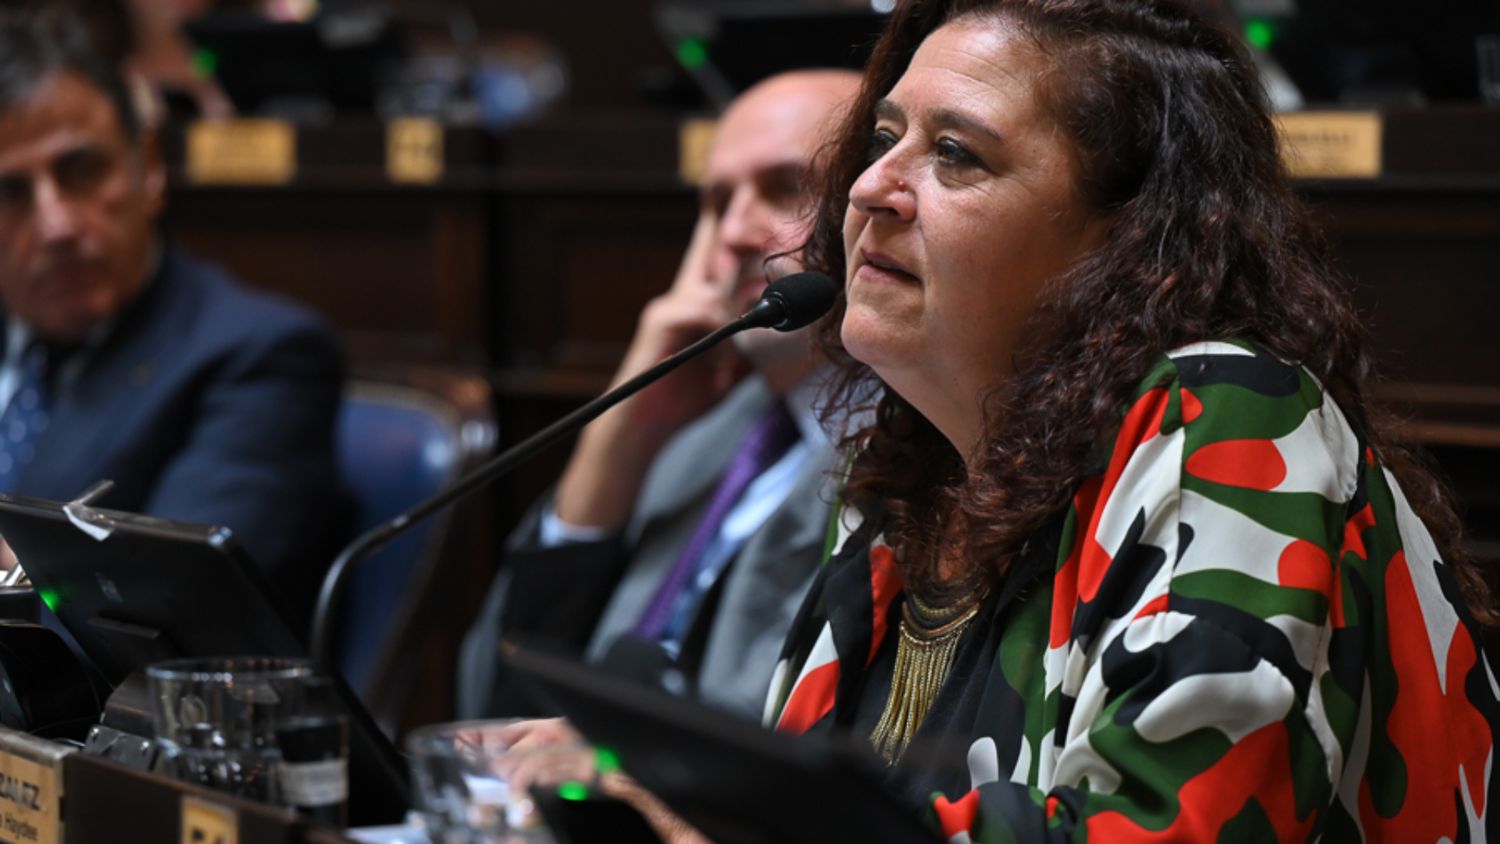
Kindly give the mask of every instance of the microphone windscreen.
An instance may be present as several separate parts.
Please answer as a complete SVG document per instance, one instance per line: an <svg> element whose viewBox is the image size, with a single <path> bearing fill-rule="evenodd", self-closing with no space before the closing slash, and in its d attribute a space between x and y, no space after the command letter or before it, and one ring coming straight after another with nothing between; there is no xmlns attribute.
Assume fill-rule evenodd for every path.
<svg viewBox="0 0 1500 844"><path fill-rule="evenodd" d="M837 296L837 287L827 275L812 270L788 275L769 284L761 299L778 301L784 307L781 321L769 327L783 332L797 330L813 322L830 310Z"/></svg>

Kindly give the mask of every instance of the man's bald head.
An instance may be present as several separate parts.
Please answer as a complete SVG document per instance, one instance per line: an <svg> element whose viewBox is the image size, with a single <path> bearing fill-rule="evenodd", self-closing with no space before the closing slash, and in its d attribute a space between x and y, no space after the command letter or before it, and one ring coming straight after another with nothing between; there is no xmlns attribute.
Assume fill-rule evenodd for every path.
<svg viewBox="0 0 1500 844"><path fill-rule="evenodd" d="M705 170L702 194L705 211L718 217L718 236L709 271L712 279L729 285L730 310L737 314L758 298L766 283L763 263L768 256L797 249L805 239L810 221L809 184L814 162L859 88L860 75L852 71L822 69L785 72L752 86L732 102L720 120Z"/></svg>

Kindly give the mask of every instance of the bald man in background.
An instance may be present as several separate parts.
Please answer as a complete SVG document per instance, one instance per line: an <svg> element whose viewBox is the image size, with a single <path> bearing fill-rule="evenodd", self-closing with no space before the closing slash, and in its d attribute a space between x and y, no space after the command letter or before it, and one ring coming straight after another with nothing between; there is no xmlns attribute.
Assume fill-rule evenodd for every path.
<svg viewBox="0 0 1500 844"><path fill-rule="evenodd" d="M698 359L616 407L585 429L553 495L538 503L510 538L501 571L465 644L460 677L460 716L520 714L527 708L496 672L496 644L501 636L542 637L583 650L599 660L623 637L653 644L682 671L703 701L758 719L781 643L822 556L830 508L835 451L811 406L821 385L810 333L757 330L738 335L733 346ZM810 221L808 184L816 155L858 86L857 73L817 69L780 74L747 90L723 113L705 166L698 223L672 288L648 304L613 383L622 383L749 309L768 284L768 262L783 274L793 270Z"/></svg>

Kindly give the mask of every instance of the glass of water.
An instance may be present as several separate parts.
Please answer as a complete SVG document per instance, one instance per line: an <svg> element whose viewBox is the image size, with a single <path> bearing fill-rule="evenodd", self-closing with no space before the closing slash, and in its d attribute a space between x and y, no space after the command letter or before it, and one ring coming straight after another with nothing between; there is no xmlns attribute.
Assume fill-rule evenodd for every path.
<svg viewBox="0 0 1500 844"><path fill-rule="evenodd" d="M236 657L168 661L147 667L153 727L167 773L175 778L259 802L291 805L303 802L290 795L278 732L306 718L320 682L308 661L270 657Z"/></svg>

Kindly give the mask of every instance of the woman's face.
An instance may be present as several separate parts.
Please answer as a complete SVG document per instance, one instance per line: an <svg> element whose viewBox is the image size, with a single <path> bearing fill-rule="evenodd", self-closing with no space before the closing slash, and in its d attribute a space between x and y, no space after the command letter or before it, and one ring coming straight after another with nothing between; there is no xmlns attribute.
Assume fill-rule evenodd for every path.
<svg viewBox="0 0 1500 844"><path fill-rule="evenodd" d="M1044 282L1071 264L1099 240L1103 225L1092 220L1078 196L1071 145L1036 101L1033 84L1048 61L1030 41L1010 27L986 20L962 19L938 28L924 41L896 86L877 106L871 144L872 162L853 185L844 227L847 308L842 325L843 345L931 420L966 457L980 434L980 398L1013 374L1013 356Z"/></svg>

